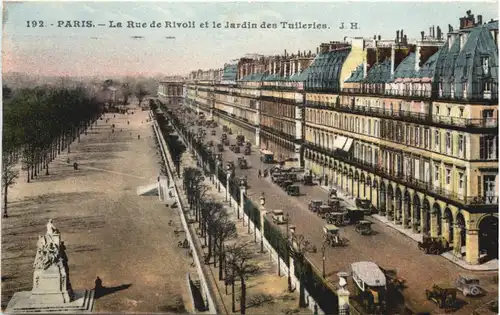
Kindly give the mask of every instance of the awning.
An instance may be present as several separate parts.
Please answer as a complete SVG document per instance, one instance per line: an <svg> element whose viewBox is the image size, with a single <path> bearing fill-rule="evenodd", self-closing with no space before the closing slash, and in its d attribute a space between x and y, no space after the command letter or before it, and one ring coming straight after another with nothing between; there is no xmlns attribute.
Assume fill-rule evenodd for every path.
<svg viewBox="0 0 500 315"><path fill-rule="evenodd" d="M344 151L349 152L350 148L351 148L353 143L353 139L351 138L347 138L347 140L343 148Z"/></svg>
<svg viewBox="0 0 500 315"><path fill-rule="evenodd" d="M336 149L342 149L346 143L347 139L346 137L342 136L337 136L334 140L333 144L333 148Z"/></svg>

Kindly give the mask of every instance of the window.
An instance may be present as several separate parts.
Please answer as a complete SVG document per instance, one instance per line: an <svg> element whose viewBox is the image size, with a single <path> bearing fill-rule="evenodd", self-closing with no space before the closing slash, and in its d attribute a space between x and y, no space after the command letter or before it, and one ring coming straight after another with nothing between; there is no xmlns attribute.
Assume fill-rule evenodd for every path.
<svg viewBox="0 0 500 315"><path fill-rule="evenodd" d="M463 117L464 112L464 108L462 107L459 108L460 113L460 117Z"/></svg>
<svg viewBox="0 0 500 315"><path fill-rule="evenodd" d="M464 175L463 173L459 173L459 186L460 192L461 194L464 187Z"/></svg>
<svg viewBox="0 0 500 315"><path fill-rule="evenodd" d="M430 136L430 131L428 128L424 130L424 148L429 148Z"/></svg>
<svg viewBox="0 0 500 315"><path fill-rule="evenodd" d="M445 145L446 143L446 151L449 155L450 154L451 148L451 136L450 132L446 132Z"/></svg>
<svg viewBox="0 0 500 315"><path fill-rule="evenodd" d="M439 180L440 168L439 164L435 164L435 168L434 166L435 171L434 178L435 182L438 182Z"/></svg>
<svg viewBox="0 0 500 315"><path fill-rule="evenodd" d="M483 83L483 97L486 99L491 99L491 87L492 85L490 81L487 81Z"/></svg>
<svg viewBox="0 0 500 315"><path fill-rule="evenodd" d="M449 185L451 182L451 170L447 168L446 171L446 185Z"/></svg>
<svg viewBox="0 0 500 315"><path fill-rule="evenodd" d="M488 160L493 159L491 160L497 159L497 153L498 149L496 143L496 136L482 136L480 139L480 158Z"/></svg>
<svg viewBox="0 0 500 315"><path fill-rule="evenodd" d="M439 106L436 106L436 115L439 115L440 114L440 110Z"/></svg>
<svg viewBox="0 0 500 315"><path fill-rule="evenodd" d="M440 145L439 141L440 135L438 130L436 130L435 133L435 149L438 150L439 150L439 145Z"/></svg>
<svg viewBox="0 0 500 315"><path fill-rule="evenodd" d="M449 118L451 115L451 107L447 107L447 114Z"/></svg>
<svg viewBox="0 0 500 315"><path fill-rule="evenodd" d="M415 136L415 142L416 146L420 146L420 127L416 127Z"/></svg>
<svg viewBox="0 0 500 315"><path fill-rule="evenodd" d="M458 140L458 153L460 157L463 157L464 152L465 140L463 135L459 135Z"/></svg>
<svg viewBox="0 0 500 315"><path fill-rule="evenodd" d="M489 73L489 57L483 57L482 60L482 66L484 75L488 75Z"/></svg>
<svg viewBox="0 0 500 315"><path fill-rule="evenodd" d="M455 97L455 88L453 80L452 81L450 85L451 89L450 90L450 97L453 98Z"/></svg>

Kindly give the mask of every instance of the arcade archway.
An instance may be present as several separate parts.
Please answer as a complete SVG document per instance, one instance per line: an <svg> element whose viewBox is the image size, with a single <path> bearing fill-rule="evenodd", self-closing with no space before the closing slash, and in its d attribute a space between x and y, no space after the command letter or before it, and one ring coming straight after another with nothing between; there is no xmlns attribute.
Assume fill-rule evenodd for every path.
<svg viewBox="0 0 500 315"><path fill-rule="evenodd" d="M491 215L485 217L480 221L478 225L479 229L479 248L481 254L486 254L486 259L489 260L498 258L498 217Z"/></svg>

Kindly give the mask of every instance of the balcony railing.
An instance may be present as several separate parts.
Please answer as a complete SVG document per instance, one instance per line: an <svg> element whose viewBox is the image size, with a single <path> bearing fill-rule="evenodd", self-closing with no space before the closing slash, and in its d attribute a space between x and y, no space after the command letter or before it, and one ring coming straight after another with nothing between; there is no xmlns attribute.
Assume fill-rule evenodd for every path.
<svg viewBox="0 0 500 315"><path fill-rule="evenodd" d="M412 111L398 110L392 110L384 108L355 105L335 105L331 103L307 101L305 105L311 107L329 109L333 109L340 112L373 116L373 117L399 119L406 121L419 123L432 122L447 125L468 128L498 128L498 118L466 118L432 115L425 113Z"/></svg>
<svg viewBox="0 0 500 315"><path fill-rule="evenodd" d="M307 140L305 145L314 150L333 157L339 160L384 178L394 181L398 183L426 193L429 193L452 200L459 203L471 206L484 205L498 205L498 196L488 196L484 197L474 196L467 196L435 186L431 183L404 174L391 169L387 169L376 164L369 162L343 154L339 154L335 151L322 148Z"/></svg>

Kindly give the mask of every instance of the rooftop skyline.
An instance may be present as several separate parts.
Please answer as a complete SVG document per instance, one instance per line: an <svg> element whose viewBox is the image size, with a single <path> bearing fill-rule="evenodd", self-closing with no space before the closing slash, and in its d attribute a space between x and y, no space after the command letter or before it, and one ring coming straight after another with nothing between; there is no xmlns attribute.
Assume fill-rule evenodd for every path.
<svg viewBox="0 0 500 315"><path fill-rule="evenodd" d="M21 72L37 75L93 76L98 75L154 75L160 73L167 75L186 75L193 70L222 68L224 63L251 53L267 55L281 54L286 49L290 54L299 51L315 51L320 42L339 41L346 37L381 35L382 39L394 39L397 30L403 29L408 38L419 38L421 30L428 33L430 26L440 26L445 34L450 23L457 30L460 17L465 16L468 9L475 15L482 15L484 23L498 17L498 2L480 3L457 2L453 3L390 3L386 2L288 3L238 3L122 2L97 3L91 2L58 3L52 2L26 2L22 3L6 2L4 6L2 72ZM243 29L225 28L226 22L256 24L258 29ZM290 29L288 23L296 23L320 25L322 29ZM70 25L74 26L78 20L81 25L92 25L95 27L63 27ZM359 29L349 29L350 22L356 22ZM191 28L178 28L179 23L185 23ZM271 28L260 28L263 22ZM338 29L342 22L347 29ZM159 27L150 27L153 21ZM220 29L213 28L220 22Z"/></svg>

